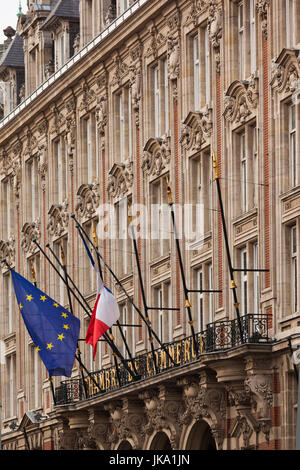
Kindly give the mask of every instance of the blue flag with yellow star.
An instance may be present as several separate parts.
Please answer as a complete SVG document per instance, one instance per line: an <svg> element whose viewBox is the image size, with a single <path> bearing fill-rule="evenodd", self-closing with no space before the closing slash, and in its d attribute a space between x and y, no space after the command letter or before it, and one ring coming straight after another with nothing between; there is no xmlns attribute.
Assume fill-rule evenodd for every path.
<svg viewBox="0 0 300 470"><path fill-rule="evenodd" d="M74 363L80 326L80 320L77 318L19 274L11 269L12 278L15 292L19 308L28 331L41 358L51 377L52 376L63 376L70 377Z"/></svg>

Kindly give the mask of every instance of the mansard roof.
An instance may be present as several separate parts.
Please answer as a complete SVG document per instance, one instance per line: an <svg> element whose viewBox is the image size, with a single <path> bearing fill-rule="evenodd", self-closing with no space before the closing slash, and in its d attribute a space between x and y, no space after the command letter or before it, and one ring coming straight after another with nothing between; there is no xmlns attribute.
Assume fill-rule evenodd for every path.
<svg viewBox="0 0 300 470"><path fill-rule="evenodd" d="M79 20L80 15L79 14L79 0L58 0L56 4L51 4L53 5L52 10L48 17L46 19L41 29L46 29L47 27L51 23L53 19L58 17L62 18L77 19Z"/></svg>
<svg viewBox="0 0 300 470"><path fill-rule="evenodd" d="M8 48L1 62L0 63L0 67L13 67L15 68L20 67L24 67L24 57L23 42L23 38L16 34Z"/></svg>

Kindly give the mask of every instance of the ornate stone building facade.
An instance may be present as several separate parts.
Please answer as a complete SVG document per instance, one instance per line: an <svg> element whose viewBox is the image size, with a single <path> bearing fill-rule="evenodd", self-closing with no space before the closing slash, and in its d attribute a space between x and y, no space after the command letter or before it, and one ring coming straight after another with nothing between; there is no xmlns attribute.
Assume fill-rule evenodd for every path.
<svg viewBox="0 0 300 470"><path fill-rule="evenodd" d="M0 257L30 280L33 265L39 288L68 308L68 300L64 286L33 242L34 238L46 251L47 243L58 257L63 245L69 273L92 308L97 284L70 214L74 213L90 235L96 225L100 252L121 281L127 294L120 288L108 270L104 270L105 281L119 302L124 334L134 359L130 360L116 326L112 333L130 368L139 372L135 381L121 364L118 368L108 343L100 342L95 363L85 342L80 343L83 361L95 375L83 383L76 363L71 380L54 379L56 406L53 402L48 375L24 326L16 304L7 265L1 264L1 338L0 392L2 408L2 447L8 449L293 449L295 445L297 402L297 383L291 354L299 338L300 286L300 167L298 155L300 140L298 95L300 75L300 39L297 27L300 11L297 0L42 0L28 3L28 12L19 17L16 34L0 65L1 80L6 84L2 119L0 123L0 169L1 203ZM112 207L119 220L127 220L128 203L148 209L157 204L158 210L147 222L158 237L136 239L147 300L156 310L149 310L150 322L164 347L154 339L154 356L149 330L130 301L144 311L131 238L119 236L115 239L105 236L109 226L105 207ZM202 234L197 236L197 215L193 209L188 222L196 236L179 239L197 342L193 341L184 294L172 226L162 207L168 203L166 176L170 181L174 203L180 207L203 207ZM235 280L230 276L211 151L215 151ZM75 312L81 319L81 338L85 337L89 319L83 308L74 301ZM233 304L232 291L236 283L239 306ZM236 307L241 313L242 337L236 320ZM23 62L14 60L19 51L23 41ZM185 219L177 217L178 228L185 229Z"/></svg>

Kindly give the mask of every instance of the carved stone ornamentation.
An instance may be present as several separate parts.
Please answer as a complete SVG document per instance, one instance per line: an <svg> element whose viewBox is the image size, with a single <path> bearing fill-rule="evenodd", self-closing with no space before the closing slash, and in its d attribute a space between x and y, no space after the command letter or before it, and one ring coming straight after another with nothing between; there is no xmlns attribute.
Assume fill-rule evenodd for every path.
<svg viewBox="0 0 300 470"><path fill-rule="evenodd" d="M48 168L47 151L47 144L45 143L40 143L38 147L38 171L40 176L41 182L41 187L43 192L45 192L46 188L46 180Z"/></svg>
<svg viewBox="0 0 300 470"><path fill-rule="evenodd" d="M206 106L205 108L198 112L190 112L184 121L183 120L180 142L182 146L193 153L199 151L203 144L207 143L212 134L212 110Z"/></svg>
<svg viewBox="0 0 300 470"><path fill-rule="evenodd" d="M209 8L208 27L208 31L211 43L215 53L216 67L217 72L220 73L220 43L222 36L223 29L222 22L222 18L223 14L222 9L222 4L215 0L209 0Z"/></svg>
<svg viewBox="0 0 300 470"><path fill-rule="evenodd" d="M38 243L39 242L41 237L41 225L40 220L39 218L34 221L30 223L25 223L22 229L21 244L21 246L27 256L32 255L37 249L36 245L35 244L32 240L32 239L36 239Z"/></svg>
<svg viewBox="0 0 300 470"><path fill-rule="evenodd" d="M76 145L76 119L74 113L72 113L72 114L66 117L66 133L65 138L66 144L69 163L69 168L71 173L73 173L74 165L74 160Z"/></svg>
<svg viewBox="0 0 300 470"><path fill-rule="evenodd" d="M94 102L95 98L96 98L95 93L91 87L90 87L86 81L82 84L82 94L81 103L78 110L87 112L88 113L90 105Z"/></svg>
<svg viewBox="0 0 300 470"><path fill-rule="evenodd" d="M129 72L131 92L132 106L133 111L135 115L135 122L137 127L139 127L139 115L141 95L141 82L142 78L141 71L141 66L140 61L136 63L132 62L129 67Z"/></svg>
<svg viewBox="0 0 300 470"><path fill-rule="evenodd" d="M264 37L267 38L268 32L268 12L270 5L270 0L257 0L256 7L256 9L260 17L262 30Z"/></svg>
<svg viewBox="0 0 300 470"><path fill-rule="evenodd" d="M124 163L115 163L109 173L107 190L110 195L115 198L122 197L129 191L132 186L133 182L133 161L128 160Z"/></svg>
<svg viewBox="0 0 300 470"><path fill-rule="evenodd" d="M177 80L179 77L179 71L180 67L179 62L179 45L178 38L172 37L173 36L168 36L167 43L167 47L168 53L167 51L168 63L168 78L171 80Z"/></svg>
<svg viewBox="0 0 300 470"><path fill-rule="evenodd" d="M298 94L300 79L300 51L297 49L283 49L277 59L272 61L271 74L272 77L270 82L273 89L280 93L294 93L296 90Z"/></svg>
<svg viewBox="0 0 300 470"><path fill-rule="evenodd" d="M192 5L186 20L186 24L193 22L195 28L198 24L199 19L201 14L208 8L209 0L191 0Z"/></svg>
<svg viewBox="0 0 300 470"><path fill-rule="evenodd" d="M114 59L114 66L115 64L114 70L115 70L114 74L112 78L111 84L114 86L118 85L119 87L122 85L122 81L125 76L127 77L129 73L129 68L127 64L123 61L119 55L116 55Z"/></svg>
<svg viewBox="0 0 300 470"><path fill-rule="evenodd" d="M0 243L0 256L1 260L6 258L6 262L11 266L15 265L15 238L14 236L10 236L8 240L8 241L1 240Z"/></svg>
<svg viewBox="0 0 300 470"><path fill-rule="evenodd" d="M65 123L65 119L63 114L61 112L56 106L57 105L53 105L52 110L52 120L51 133L59 134L61 132L61 128L64 123Z"/></svg>
<svg viewBox="0 0 300 470"><path fill-rule="evenodd" d="M249 81L235 81L231 84L226 93L225 98L224 107L225 109L223 114L226 120L233 123L241 124L248 120L252 113L258 106L258 79L252 76Z"/></svg>
<svg viewBox="0 0 300 470"><path fill-rule="evenodd" d="M144 148L144 152L142 164L142 168L145 173L149 176L159 176L163 171L167 169L171 159L170 140L168 136L165 135L160 138L152 138L148 140Z"/></svg>
<svg viewBox="0 0 300 470"><path fill-rule="evenodd" d="M97 98L96 115L96 119L98 127L98 132L100 137L104 137L105 135L105 129L107 125L108 120L107 109L107 98L106 93L99 96Z"/></svg>
<svg viewBox="0 0 300 470"><path fill-rule="evenodd" d="M120 441L126 440L130 439L134 443L132 448L137 449L142 448L145 435L145 419L142 407L138 404L136 400L132 401L129 399L125 399L121 402L111 402L103 408L110 413L111 421L113 428L113 432L108 437L109 442L115 445Z"/></svg>
<svg viewBox="0 0 300 470"><path fill-rule="evenodd" d="M69 213L68 211L69 203L67 199L61 204L56 204L52 205L48 213L49 223L48 221L47 228L50 237L60 237L68 229L69 217Z"/></svg>
<svg viewBox="0 0 300 470"><path fill-rule="evenodd" d="M148 436L151 436L154 432L158 432L164 430L168 430L170 435L170 441L173 450L178 449L180 433L181 433L182 425L180 418L183 412L183 406L181 396L166 386L160 386L158 390L148 390L140 394L139 397L144 401L146 413L148 421L147 425L145 427L145 431Z"/></svg>
<svg viewBox="0 0 300 470"><path fill-rule="evenodd" d="M99 190L99 186L97 182L93 184L87 185L81 185L77 192L77 203L75 207L75 211L77 215L80 219L89 219L95 216L99 204L100 198Z"/></svg>
<svg viewBox="0 0 300 470"><path fill-rule="evenodd" d="M0 172L2 177L3 177L7 176L12 166L12 159L5 149L2 149L0 155Z"/></svg>
<svg viewBox="0 0 300 470"><path fill-rule="evenodd" d="M153 56L155 60L158 56L158 51L160 47L166 43L166 39L164 35L162 33L158 32L156 26L152 25L149 31L151 37L150 41L150 45L146 51L146 57L148 57Z"/></svg>

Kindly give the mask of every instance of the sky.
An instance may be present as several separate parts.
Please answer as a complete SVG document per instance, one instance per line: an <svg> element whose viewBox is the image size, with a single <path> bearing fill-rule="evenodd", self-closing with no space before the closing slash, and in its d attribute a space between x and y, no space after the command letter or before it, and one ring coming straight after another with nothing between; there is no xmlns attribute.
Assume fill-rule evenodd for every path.
<svg viewBox="0 0 300 470"><path fill-rule="evenodd" d="M19 0L0 0L1 11L0 18L0 44L5 40L5 35L4 37L3 30L8 26L12 26L16 30L17 19L17 15L19 8ZM27 11L27 0L21 0L22 9L25 14Z"/></svg>

